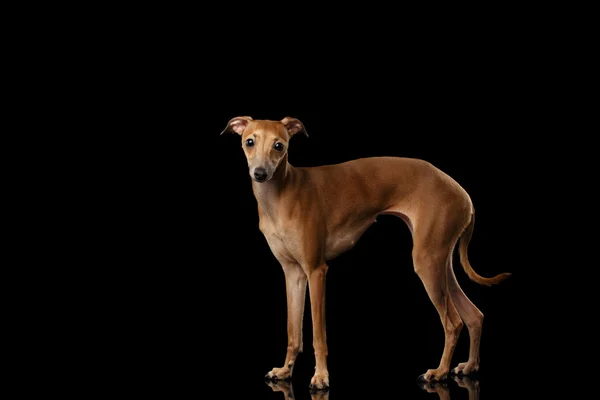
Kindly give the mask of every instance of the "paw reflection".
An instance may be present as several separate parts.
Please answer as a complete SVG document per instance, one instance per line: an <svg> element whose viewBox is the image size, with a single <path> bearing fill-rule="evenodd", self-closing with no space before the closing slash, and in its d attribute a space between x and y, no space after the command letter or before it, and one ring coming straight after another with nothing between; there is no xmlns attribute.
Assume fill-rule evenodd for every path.
<svg viewBox="0 0 600 400"><path fill-rule="evenodd" d="M469 376L453 376L452 379L460 388L465 388L468 392L469 400L479 400L479 381L468 377ZM419 385L421 388L429 393L436 393L440 400L450 400L450 392L447 381L444 382L420 382Z"/></svg>
<svg viewBox="0 0 600 400"><path fill-rule="evenodd" d="M293 400L294 398L292 386L290 382L288 381L266 381L267 385L275 392L283 392L285 400Z"/></svg>
<svg viewBox="0 0 600 400"><path fill-rule="evenodd" d="M327 387L326 389L316 390L311 390L310 392L311 396L311 400L329 400L329 390Z"/></svg>
<svg viewBox="0 0 600 400"><path fill-rule="evenodd" d="M421 388L429 393L437 393L440 400L450 400L450 395L448 387L446 382L421 382L419 385Z"/></svg>
<svg viewBox="0 0 600 400"><path fill-rule="evenodd" d="M282 392L284 396L284 400L294 400L294 396L292 384L288 381L279 381L275 382L271 381L267 381L266 384L275 392ZM318 390L320 391L310 391L311 400L329 400L329 391Z"/></svg>
<svg viewBox="0 0 600 400"><path fill-rule="evenodd" d="M479 400L479 380L472 379L467 376L457 377L459 376L454 376L453 378L456 383L461 387L467 389L469 394L469 400Z"/></svg>

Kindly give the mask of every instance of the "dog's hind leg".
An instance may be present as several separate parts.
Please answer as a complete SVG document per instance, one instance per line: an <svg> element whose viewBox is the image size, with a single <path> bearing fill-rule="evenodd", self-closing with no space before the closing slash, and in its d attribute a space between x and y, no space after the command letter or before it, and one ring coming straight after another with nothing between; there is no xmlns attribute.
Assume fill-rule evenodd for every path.
<svg viewBox="0 0 600 400"><path fill-rule="evenodd" d="M463 323L451 297L448 285L448 263L451 253L460 233L458 226L462 227L452 215L456 215L450 210L436 214L429 212L416 221L413 238L414 242L413 253L413 260L415 271L421 280L428 294L440 317L445 335L445 341L443 353L438 368L429 370L420 377L426 381L437 381L445 379L450 370L451 361Z"/></svg>
<svg viewBox="0 0 600 400"><path fill-rule="evenodd" d="M480 342L482 329L483 313L469 300L460 287L455 276L452 266L452 259L450 258L448 264L448 284L451 298L461 318L467 326L470 339L470 343L469 358L467 362L461 363L452 371L457 374L461 372L466 375L475 372L479 369L480 357L479 358Z"/></svg>
<svg viewBox="0 0 600 400"><path fill-rule="evenodd" d="M438 381L446 378L450 368L451 359L454 352L463 323L450 296L447 281L446 265L447 253L430 254L416 251L413 257L416 272L422 281L431 301L439 314L444 329L445 337L445 341L443 353L438 368L429 370L421 377L427 381Z"/></svg>

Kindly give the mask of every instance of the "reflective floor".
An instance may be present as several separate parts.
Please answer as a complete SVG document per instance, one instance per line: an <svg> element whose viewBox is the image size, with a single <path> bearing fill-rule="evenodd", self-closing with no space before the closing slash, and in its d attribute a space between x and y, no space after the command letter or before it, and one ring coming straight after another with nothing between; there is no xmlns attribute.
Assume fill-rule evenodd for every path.
<svg viewBox="0 0 600 400"><path fill-rule="evenodd" d="M191 368L161 362L149 371L136 371L129 369L113 370L101 381L93 385L87 383L84 387L116 391L122 395L141 395L170 398L201 398L287 400L388 399L458 400L462 399L475 400L537 399L545 397L544 392L554 392L553 382L535 381L519 378L513 374L492 374L480 373L478 377L452 377L444 382L419 384L415 376L401 372L395 373L379 373L378 369L367 371L360 366L360 370L333 371L330 375L331 387L325 391L314 391L309 388L311 369L305 369L295 374L291 381L268 382L259 373L258 368L249 367L245 371L241 364L235 365L230 369L224 366L212 364L199 359L192 363L196 366Z"/></svg>
<svg viewBox="0 0 600 400"><path fill-rule="evenodd" d="M479 380L468 378L470 377L455 377L443 383L427 383L419 385L423 393L432 393L437 395L439 399L443 400L468 398L470 400L478 400L480 397L480 384ZM297 390L297 395L291 382L266 382L266 385L275 393L279 392L281 395L274 395L269 397L275 400L289 400L309 398L312 400L330 400L331 389L325 391ZM394 393L399 396L403 391ZM335 389L334 391L333 398L336 398ZM436 397L426 396L432 399Z"/></svg>
<svg viewBox="0 0 600 400"><path fill-rule="evenodd" d="M258 375L258 370L252 367L248 368L249 375L243 375L229 381L223 376L216 378L221 382L218 386L221 390L222 398L281 400L325 400L348 399L412 399L435 400L464 399L475 400L479 399L490 400L515 398L519 399L540 398L545 390L549 390L549 385L539 382L534 384L521 376L517 375L518 371L512 373L504 372L492 366L472 377L461 377L453 376L443 382L433 383L419 383L415 375L410 373L404 368L400 368L395 371L383 369L390 366L381 364L383 370L365 368L367 364L347 365L330 372L331 387L325 391L316 391L308 388L313 370L305 362L303 368L296 371L290 381L266 381Z"/></svg>

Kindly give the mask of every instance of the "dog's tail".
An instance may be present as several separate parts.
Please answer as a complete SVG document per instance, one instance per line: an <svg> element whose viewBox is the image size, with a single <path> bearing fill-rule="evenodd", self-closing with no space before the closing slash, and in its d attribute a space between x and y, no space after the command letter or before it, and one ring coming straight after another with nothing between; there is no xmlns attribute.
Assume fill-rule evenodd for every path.
<svg viewBox="0 0 600 400"><path fill-rule="evenodd" d="M511 273L502 273L491 278L486 278L481 276L474 271L469 261L467 251L473 232L475 215L473 210L471 220L460 237L459 251L460 261L468 277L475 282L483 285L490 286L501 282L511 276Z"/></svg>

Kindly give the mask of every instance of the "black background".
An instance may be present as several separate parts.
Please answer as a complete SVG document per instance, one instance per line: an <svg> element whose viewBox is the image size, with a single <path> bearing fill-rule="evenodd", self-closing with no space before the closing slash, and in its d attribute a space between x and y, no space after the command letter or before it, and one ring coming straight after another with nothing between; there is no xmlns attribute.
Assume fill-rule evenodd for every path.
<svg viewBox="0 0 600 400"><path fill-rule="evenodd" d="M204 13L216 27L190 15L194 22L169 25L164 18L125 18L126 33L103 21L101 27L91 26L97 41L68 28L64 51L52 38L49 53L32 63L36 70L29 78L41 93L21 92L42 108L22 120L40 122L42 129L25 135L27 157L32 147L42 147L31 177L44 183L24 179L24 186L36 188L26 205L35 222L22 224L41 244L25 242L23 287L13 302L31 305L21 318L33 323L19 352L32 348L35 356L21 361L57 375L56 383L84 384L85 393L188 395L199 397L283 399L263 382L264 374L283 363L286 348L285 277L258 229L258 216L239 136L219 134L231 118L242 115L269 119L300 118L311 136L292 139L289 159L294 166L315 166L371 156L398 156L424 158L456 179L470 194L478 216L468 255L475 270L484 277L511 271L514 276L496 287L482 287L468 280L456 259L454 267L460 286L485 315L481 348L481 396L491 400L551 390L578 374L571 388L594 374L570 358L573 341L556 334L571 331L579 335L586 320L581 304L567 309L566 301L589 277L589 260L580 264L558 258L561 252L579 254L585 245L571 246L566 240L586 237L573 224L592 226L582 200L596 198L584 192L592 180L583 176L585 147L595 149L575 125L579 118L567 112L570 106L593 116L571 88L589 88L580 54L591 54L565 33L570 27L536 9L535 14L516 13L492 25L490 12L468 25L449 17L451 26L429 31L436 23L408 26L409 19L376 22L385 32L367 38L363 26L336 15L322 20L343 22L353 33L337 30L323 39L311 22L282 12L286 34L307 35L297 42L273 43L280 35L271 23L248 24L244 12L217 17ZM438 365L443 347L443 330L437 314L412 268L410 232L401 220L381 216L351 251L329 262L326 310L331 398L436 398L415 385L417 376ZM304 324L305 352L299 356L293 380L296 399L307 399L314 363L308 301ZM468 358L468 334L463 329L451 366ZM449 384L452 399L468 398L465 390ZM68 373L58 367L57 360L69 365ZM317 44L304 40L315 32ZM30 167L26 156L17 166ZM567 286L569 275L579 281ZM68 45L75 36L82 44ZM140 29L132 21L149 24Z"/></svg>
<svg viewBox="0 0 600 400"><path fill-rule="evenodd" d="M540 301L531 283L541 267L530 261L536 257L534 238L537 228L535 162L530 161L532 137L524 129L527 123L512 103L475 100L452 107L421 106L390 113L319 110L258 111L242 107L218 107L198 113L179 102L160 116L144 111L149 133L131 136L110 152L116 156L108 172L102 172L94 179L106 180L94 201L100 204L94 217L98 238L92 245L95 256L88 286L82 286L82 291L100 287L93 306L84 313L91 319L89 331L99 338L94 348L100 357L114 360L110 368L111 382L137 383L147 391L166 387L168 394L185 386L201 393L210 386L225 397L284 398L263 383L264 374L283 363L287 343L284 275L258 228L258 215L240 139L236 134L219 135L231 118L240 115L279 120L288 115L302 120L310 137L295 136L290 143L289 162L295 166L315 166L371 156L397 156L423 158L453 176L471 195L477 214L474 235L468 252L474 269L484 277L511 271L514 276L496 287L482 287L470 281L455 258L455 273L464 291L485 315L481 348L480 390L488 400L522 392L516 385L526 376L523 366L537 351L539 315L533 312ZM406 224L391 216L381 216L351 251L328 263L326 309L331 399L360 395L432 397L416 385L417 376L438 365L444 342L441 322L413 268L411 257L412 240ZM292 381L297 399L309 398L308 386L314 369L309 301L307 297L304 325L305 352L299 356ZM468 359L468 333L463 329L451 366ZM467 392L450 382L451 398L467 398Z"/></svg>

